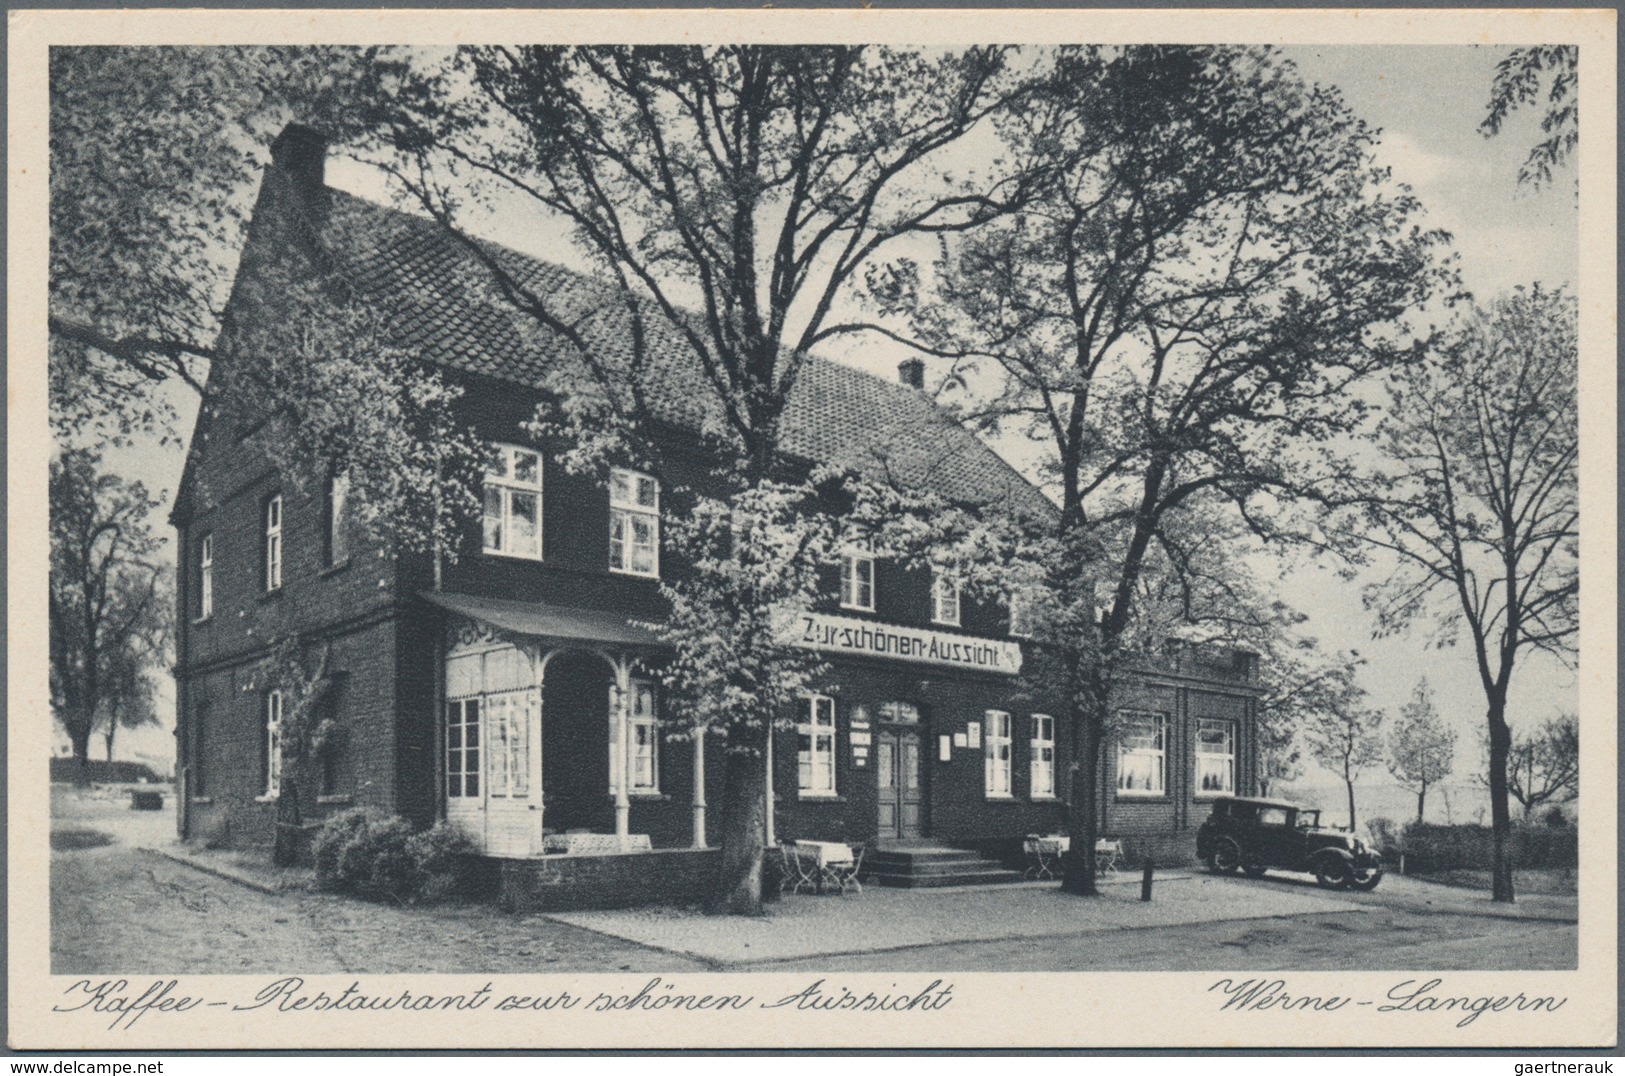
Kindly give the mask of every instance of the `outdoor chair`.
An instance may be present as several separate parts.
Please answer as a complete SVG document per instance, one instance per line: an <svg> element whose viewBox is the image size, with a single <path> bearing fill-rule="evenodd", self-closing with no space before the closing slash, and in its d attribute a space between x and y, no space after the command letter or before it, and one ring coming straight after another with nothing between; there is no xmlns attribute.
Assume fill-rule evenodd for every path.
<svg viewBox="0 0 1625 1076"><path fill-rule="evenodd" d="M1053 879L1057 877L1055 869L1064 850L1065 844L1064 838L1056 836L1045 836L1037 834L1029 834L1025 839L1023 846L1027 864L1023 877L1035 880Z"/></svg>
<svg viewBox="0 0 1625 1076"><path fill-rule="evenodd" d="M819 890L821 879L819 868L816 859L801 850L792 842L786 842L779 846L781 855L780 890L787 893L815 892Z"/></svg>
<svg viewBox="0 0 1625 1076"><path fill-rule="evenodd" d="M1116 874L1123 858L1123 847L1120 838L1102 838L1097 839L1095 850L1095 860L1096 872L1100 874Z"/></svg>
<svg viewBox="0 0 1625 1076"><path fill-rule="evenodd" d="M843 895L848 891L862 895L862 885L858 877L866 847L863 843L850 845L852 855L849 860L839 860L822 864L820 878L823 886L832 888L839 894Z"/></svg>

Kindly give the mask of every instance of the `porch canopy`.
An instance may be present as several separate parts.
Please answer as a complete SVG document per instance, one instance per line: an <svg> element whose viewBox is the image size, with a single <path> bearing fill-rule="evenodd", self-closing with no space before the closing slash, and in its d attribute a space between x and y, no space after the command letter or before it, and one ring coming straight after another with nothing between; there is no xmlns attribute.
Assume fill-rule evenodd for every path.
<svg viewBox="0 0 1625 1076"><path fill-rule="evenodd" d="M459 618L483 624L514 640L535 658L535 687L538 691L546 668L555 654L573 650L594 653L605 659L613 672L615 691L614 719L616 741L621 745L620 764L624 769L615 785L616 834L625 847L629 837L631 768L630 731L630 693L633 667L638 658L666 647L657 633L620 613L458 593L423 591L419 595L424 601ZM704 847L704 751L695 751L695 847ZM522 822L527 832L514 837L522 847L540 849L542 837L540 811L529 810ZM530 738L540 743L540 708L533 708L535 728ZM537 789L541 788L539 767L534 775Z"/></svg>

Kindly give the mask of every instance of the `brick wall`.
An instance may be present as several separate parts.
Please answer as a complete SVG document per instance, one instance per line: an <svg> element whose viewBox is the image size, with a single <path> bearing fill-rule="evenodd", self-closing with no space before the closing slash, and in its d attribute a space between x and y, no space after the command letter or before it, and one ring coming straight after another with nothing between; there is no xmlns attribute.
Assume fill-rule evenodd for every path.
<svg viewBox="0 0 1625 1076"><path fill-rule="evenodd" d="M720 866L720 851L683 849L603 856L553 856L536 859L481 858L476 887L507 910L522 912L624 907L653 904L690 904L704 900Z"/></svg>

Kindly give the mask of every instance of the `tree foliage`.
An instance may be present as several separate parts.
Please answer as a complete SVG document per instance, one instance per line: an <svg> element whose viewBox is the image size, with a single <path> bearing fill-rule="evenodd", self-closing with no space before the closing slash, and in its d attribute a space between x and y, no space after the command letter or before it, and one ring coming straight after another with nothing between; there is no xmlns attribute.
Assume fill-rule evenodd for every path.
<svg viewBox="0 0 1625 1076"><path fill-rule="evenodd" d="M1434 703L1432 693L1424 676L1418 683L1410 701L1402 706L1397 720L1390 729L1388 744L1388 768L1398 781L1417 792L1417 823L1423 823L1427 790L1451 774L1454 764L1454 751L1457 737L1454 730L1445 725Z"/></svg>
<svg viewBox="0 0 1625 1076"><path fill-rule="evenodd" d="M1571 45L1543 45L1514 48L1498 63L1485 118L1479 128L1487 138L1499 134L1513 112L1527 106L1545 104L1540 126L1543 138L1532 147L1519 173L1519 183L1538 187L1551 181L1554 170L1562 166L1576 149L1579 140L1578 91L1579 47Z"/></svg>
<svg viewBox="0 0 1625 1076"><path fill-rule="evenodd" d="M1384 758L1384 747L1381 736L1382 712L1368 705L1365 691L1355 683L1353 674L1359 663L1357 659L1349 663L1335 690L1328 692L1327 707L1315 716L1305 730L1306 742L1314 758L1324 767L1340 776L1346 787L1349 812L1349 829L1358 829L1354 787L1361 775Z"/></svg>
<svg viewBox="0 0 1625 1076"><path fill-rule="evenodd" d="M1578 624L1578 543L1577 310L1572 296L1536 285L1462 314L1430 362L1394 376L1392 405L1381 427L1382 460L1360 515L1345 525L1343 540L1380 552L1394 570L1365 594L1383 632L1396 632L1422 619L1432 622L1439 645L1462 643L1470 649L1485 694L1492 818L1496 838L1495 899L1513 900L1511 870L1505 851L1509 823L1506 766L1511 739L1505 708L1514 671L1532 650L1571 661Z"/></svg>
<svg viewBox="0 0 1625 1076"><path fill-rule="evenodd" d="M88 740L98 724L111 720L129 725L150 709L151 676L159 670L171 616L158 559L163 542L151 533L147 516L157 505L142 486L104 472L99 454L85 449L63 451L51 462L48 491L50 511L49 648L52 711L72 743L74 755L81 765L88 759Z"/></svg>

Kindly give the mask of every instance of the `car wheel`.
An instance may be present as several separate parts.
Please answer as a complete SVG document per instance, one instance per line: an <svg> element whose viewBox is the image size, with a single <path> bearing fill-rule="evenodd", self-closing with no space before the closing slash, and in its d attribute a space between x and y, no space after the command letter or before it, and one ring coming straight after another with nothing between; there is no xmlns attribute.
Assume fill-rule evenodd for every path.
<svg viewBox="0 0 1625 1076"><path fill-rule="evenodd" d="M1234 872L1241 864L1241 852L1239 847L1233 839L1225 838L1218 841L1215 845L1209 862L1212 869L1217 872L1224 873Z"/></svg>
<svg viewBox="0 0 1625 1076"><path fill-rule="evenodd" d="M1246 865L1242 869L1245 874L1251 878L1261 878L1265 876L1267 868L1260 865Z"/></svg>
<svg viewBox="0 0 1625 1076"><path fill-rule="evenodd" d="M1383 871L1379 868L1368 868L1361 870L1353 870L1348 884L1353 889L1361 891L1370 891L1375 889L1383 877Z"/></svg>
<svg viewBox="0 0 1625 1076"><path fill-rule="evenodd" d="M1348 886L1352 877L1349 864L1339 857L1328 855L1318 861L1315 867L1316 880L1320 886L1330 889L1339 889Z"/></svg>

